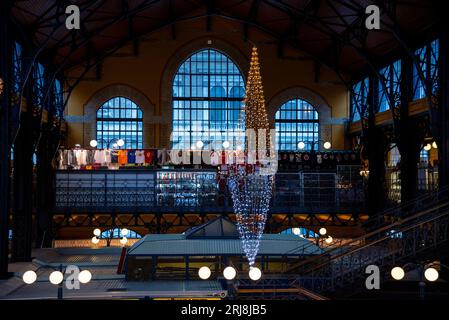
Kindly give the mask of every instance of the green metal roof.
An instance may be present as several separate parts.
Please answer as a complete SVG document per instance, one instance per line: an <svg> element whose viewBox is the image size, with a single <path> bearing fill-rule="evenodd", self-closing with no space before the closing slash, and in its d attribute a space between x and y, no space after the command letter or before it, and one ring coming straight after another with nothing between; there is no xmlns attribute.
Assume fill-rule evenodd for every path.
<svg viewBox="0 0 449 320"><path fill-rule="evenodd" d="M187 239L185 234L151 234L146 236L132 246L128 251L128 256L149 256L153 255L162 256L203 256L226 255L244 255L240 239L219 238ZM280 255L307 255L318 254L322 252L320 248L310 241L295 235L277 234L263 234L260 245L259 255L269 255L273 256Z"/></svg>

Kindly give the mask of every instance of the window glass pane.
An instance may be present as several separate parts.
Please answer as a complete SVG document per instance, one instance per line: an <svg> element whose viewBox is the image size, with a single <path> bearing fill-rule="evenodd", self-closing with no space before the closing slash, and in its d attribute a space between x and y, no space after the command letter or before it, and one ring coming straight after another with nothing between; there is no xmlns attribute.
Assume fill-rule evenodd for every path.
<svg viewBox="0 0 449 320"><path fill-rule="evenodd" d="M143 148L142 138L138 139L136 138L143 135L143 111L132 101L123 97L115 97L104 103L97 111L97 134L98 148L104 148L111 147L116 140L123 139L125 142L124 148L135 149Z"/></svg>
<svg viewBox="0 0 449 320"><path fill-rule="evenodd" d="M193 54L180 66L173 82L173 127L172 148L189 148L199 140L203 141L205 149L218 142L230 141L231 147L235 147L232 139L238 128L243 99L245 92L243 78L238 68L232 60L224 54L216 50L206 49Z"/></svg>
<svg viewBox="0 0 449 320"><path fill-rule="evenodd" d="M291 151L298 150L297 146L299 142L305 142L306 144L305 149L310 150L312 143L317 142L319 129L319 116L317 111L311 104L304 100L300 99L292 99L281 106L276 113L275 117L276 121L276 131L278 146L278 150L283 151Z"/></svg>

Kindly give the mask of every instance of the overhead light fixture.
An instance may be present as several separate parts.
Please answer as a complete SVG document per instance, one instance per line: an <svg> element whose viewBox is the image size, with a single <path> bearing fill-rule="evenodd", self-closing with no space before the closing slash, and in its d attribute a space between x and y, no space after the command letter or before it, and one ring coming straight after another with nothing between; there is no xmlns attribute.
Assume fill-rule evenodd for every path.
<svg viewBox="0 0 449 320"><path fill-rule="evenodd" d="M97 140L93 139L94 140L91 140L89 144L90 144L91 147L96 148L98 144Z"/></svg>
<svg viewBox="0 0 449 320"><path fill-rule="evenodd" d="M327 244L331 244L333 242L333 238L330 236L328 236L325 240L325 241Z"/></svg>
<svg viewBox="0 0 449 320"><path fill-rule="evenodd" d="M256 281L260 279L262 275L262 273L260 269L256 267L250 267L249 274L250 279L254 281Z"/></svg>
<svg viewBox="0 0 449 320"><path fill-rule="evenodd" d="M117 145L120 147L124 146L125 142L123 139L118 139L117 141Z"/></svg>
<svg viewBox="0 0 449 320"><path fill-rule="evenodd" d="M439 274L437 270L435 268L431 267L425 270L424 275L427 280L431 282L438 280L439 276Z"/></svg>
<svg viewBox="0 0 449 320"><path fill-rule="evenodd" d="M79 281L84 284L89 283L92 277L92 276L91 272L88 270L84 270L79 273L78 278Z"/></svg>
<svg viewBox="0 0 449 320"><path fill-rule="evenodd" d="M196 146L200 149L204 146L204 143L200 140L196 142Z"/></svg>
<svg viewBox="0 0 449 320"><path fill-rule="evenodd" d="M101 230L97 228L95 230L94 228L93 234L98 237L101 235Z"/></svg>
<svg viewBox="0 0 449 320"><path fill-rule="evenodd" d="M438 149L438 147L436 141L434 141L433 143L432 141L432 146L434 149Z"/></svg>
<svg viewBox="0 0 449 320"><path fill-rule="evenodd" d="M323 227L319 229L319 234L323 236L327 234L327 229Z"/></svg>
<svg viewBox="0 0 449 320"><path fill-rule="evenodd" d="M360 175L360 176L364 177L368 177L369 175L369 170L367 169L362 169L362 171L361 169L359 173Z"/></svg>
<svg viewBox="0 0 449 320"><path fill-rule="evenodd" d="M233 280L236 276L236 270L231 266L229 266L225 268L223 272L223 276L228 280Z"/></svg>
<svg viewBox="0 0 449 320"><path fill-rule="evenodd" d="M293 228L292 231L294 235L300 235L300 228Z"/></svg>
<svg viewBox="0 0 449 320"><path fill-rule="evenodd" d="M228 141L224 141L223 144L222 143L224 149L226 149L230 147L230 142Z"/></svg>
<svg viewBox="0 0 449 320"><path fill-rule="evenodd" d="M128 235L129 231L127 228L123 228L121 231L121 235L124 237Z"/></svg>
<svg viewBox="0 0 449 320"><path fill-rule="evenodd" d="M92 237L91 242L96 245L97 244L98 244L100 240L97 236L93 236L95 237Z"/></svg>
<svg viewBox="0 0 449 320"><path fill-rule="evenodd" d="M206 280L211 276L211 271L209 267L205 266L204 266L199 269L198 274L201 279Z"/></svg>
<svg viewBox="0 0 449 320"><path fill-rule="evenodd" d="M49 279L49 280L52 284L56 285L60 284L63 280L63 273L59 271L54 271L50 274Z"/></svg>
<svg viewBox="0 0 449 320"><path fill-rule="evenodd" d="M127 237L123 237L120 239L120 243L123 245L127 245L126 244L128 240Z"/></svg>
<svg viewBox="0 0 449 320"><path fill-rule="evenodd" d="M305 143L301 141L301 142L298 143L298 149L303 150L305 147Z"/></svg>
<svg viewBox="0 0 449 320"><path fill-rule="evenodd" d="M424 150L429 151L432 147L430 143L429 143L424 146Z"/></svg>
<svg viewBox="0 0 449 320"><path fill-rule="evenodd" d="M397 280L401 280L403 279L405 275L405 271L400 267L394 267L391 271L391 275L393 279Z"/></svg>
<svg viewBox="0 0 449 320"><path fill-rule="evenodd" d="M30 284L34 283L37 279L37 275L35 271L30 270L28 271L27 271L23 274L22 279L26 284Z"/></svg>
<svg viewBox="0 0 449 320"><path fill-rule="evenodd" d="M325 141L323 145L324 149L326 149L327 150L331 148L331 143L327 141L326 142Z"/></svg>

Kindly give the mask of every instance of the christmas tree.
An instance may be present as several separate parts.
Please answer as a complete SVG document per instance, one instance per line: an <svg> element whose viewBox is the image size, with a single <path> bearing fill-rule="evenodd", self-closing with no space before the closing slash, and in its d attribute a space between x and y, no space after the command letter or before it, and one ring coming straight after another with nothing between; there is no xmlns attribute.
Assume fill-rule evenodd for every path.
<svg viewBox="0 0 449 320"><path fill-rule="evenodd" d="M245 120L246 129L253 129L256 136L256 150L252 150L250 151L269 150L269 125L268 118L265 106L265 102L263 90L262 79L260 71L259 59L258 55L257 48L253 47L248 77L244 102ZM261 139L264 134L266 143L260 146L258 144L260 136ZM247 147L247 152L248 151L248 144ZM263 130L265 131L258 131Z"/></svg>

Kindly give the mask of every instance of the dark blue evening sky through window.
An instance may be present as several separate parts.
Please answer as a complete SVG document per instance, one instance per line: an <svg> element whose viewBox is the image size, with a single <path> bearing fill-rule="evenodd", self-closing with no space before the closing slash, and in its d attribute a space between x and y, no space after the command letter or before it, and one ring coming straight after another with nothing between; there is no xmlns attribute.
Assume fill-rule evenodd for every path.
<svg viewBox="0 0 449 320"><path fill-rule="evenodd" d="M234 145L234 134L238 127L243 98L245 93L243 77L239 69L233 61L225 54L213 49L205 49L193 54L181 64L174 79L173 86L173 125L172 148L177 149L188 149L201 140L204 144L204 148L214 149L221 148L221 144L225 141L229 141L232 149Z"/></svg>
<svg viewBox="0 0 449 320"><path fill-rule="evenodd" d="M283 104L276 113L275 117L276 125L276 138L279 151L289 151L298 150L298 143L301 142L311 142L306 144L305 149L310 150L312 142L317 142L319 134L319 116L317 111L311 104L304 100L298 98L290 100Z"/></svg>
<svg viewBox="0 0 449 320"><path fill-rule="evenodd" d="M107 148L109 142L115 139L123 139L126 144L122 148L137 149L143 148L143 113L139 106L129 99L122 97L115 97L105 102L97 111L97 134L98 148ZM113 143L110 143L109 147L111 147Z"/></svg>

